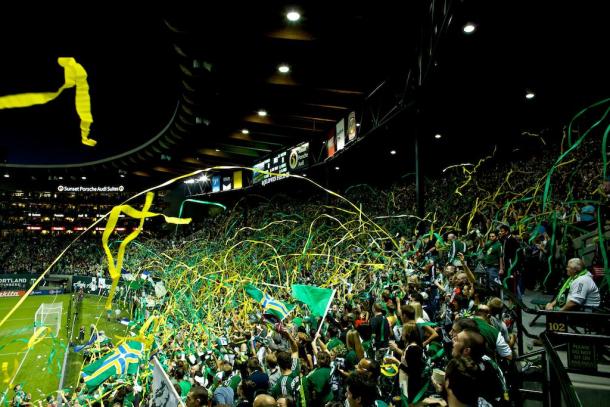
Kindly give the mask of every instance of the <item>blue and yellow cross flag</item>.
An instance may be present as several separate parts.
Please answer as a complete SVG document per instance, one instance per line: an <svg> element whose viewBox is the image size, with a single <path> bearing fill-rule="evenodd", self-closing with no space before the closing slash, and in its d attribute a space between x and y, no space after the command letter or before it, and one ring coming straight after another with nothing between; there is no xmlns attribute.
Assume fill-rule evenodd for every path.
<svg viewBox="0 0 610 407"><path fill-rule="evenodd" d="M244 288L247 294L261 305L265 314L270 314L276 317L281 321L293 310L294 306L275 299L270 296L251 284L247 284Z"/></svg>
<svg viewBox="0 0 610 407"><path fill-rule="evenodd" d="M85 383L89 389L94 389L107 379L114 375L137 374L140 359L143 355L144 343L136 341L127 341L116 348L110 353L82 369L81 373Z"/></svg>

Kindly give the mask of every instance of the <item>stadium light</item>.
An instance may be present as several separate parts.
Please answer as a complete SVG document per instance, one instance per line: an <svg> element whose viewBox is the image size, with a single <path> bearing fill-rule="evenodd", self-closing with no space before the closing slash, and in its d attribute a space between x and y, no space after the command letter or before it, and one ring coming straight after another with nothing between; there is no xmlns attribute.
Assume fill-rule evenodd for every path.
<svg viewBox="0 0 610 407"><path fill-rule="evenodd" d="M242 129L241 132L243 134L249 134L249 130L247 129Z"/></svg>
<svg viewBox="0 0 610 407"><path fill-rule="evenodd" d="M4 178L8 178L11 176L7 173L5 173L4 176Z"/></svg>
<svg viewBox="0 0 610 407"><path fill-rule="evenodd" d="M290 67L288 65L284 64L283 64L279 66L278 67L278 71L283 74L286 74L290 72Z"/></svg>
<svg viewBox="0 0 610 407"><path fill-rule="evenodd" d="M262 109L257 112L258 116L262 117L266 117L268 113L267 112L266 110Z"/></svg>
<svg viewBox="0 0 610 407"><path fill-rule="evenodd" d="M439 139L443 136L441 134L437 134L433 137L435 137L435 139Z"/></svg>
<svg viewBox="0 0 610 407"><path fill-rule="evenodd" d="M474 23L468 22L470 23L466 23L463 27L463 32L466 34L471 34L475 32L476 30L476 26Z"/></svg>
<svg viewBox="0 0 610 407"><path fill-rule="evenodd" d="M525 94L526 99L530 100L534 98L535 97L535 93L531 91L527 91L526 96Z"/></svg>
<svg viewBox="0 0 610 407"><path fill-rule="evenodd" d="M291 10L286 14L286 18L290 21L292 22L296 22L300 20L301 16L299 12L295 10Z"/></svg>
<svg viewBox="0 0 610 407"><path fill-rule="evenodd" d="M396 153L396 150L391 150L390 153L392 155L396 155L397 151Z"/></svg>

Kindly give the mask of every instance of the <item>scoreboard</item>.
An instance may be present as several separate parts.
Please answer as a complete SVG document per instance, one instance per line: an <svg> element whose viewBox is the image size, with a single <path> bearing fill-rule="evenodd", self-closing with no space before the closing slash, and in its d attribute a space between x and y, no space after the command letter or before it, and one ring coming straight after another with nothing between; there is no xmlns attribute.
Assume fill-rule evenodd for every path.
<svg viewBox="0 0 610 407"><path fill-rule="evenodd" d="M284 177L276 175L270 175L256 171L256 169L277 174L287 174L301 170L309 166L309 142L304 142L290 149L282 151L254 165L253 180L253 184L260 183L266 185Z"/></svg>

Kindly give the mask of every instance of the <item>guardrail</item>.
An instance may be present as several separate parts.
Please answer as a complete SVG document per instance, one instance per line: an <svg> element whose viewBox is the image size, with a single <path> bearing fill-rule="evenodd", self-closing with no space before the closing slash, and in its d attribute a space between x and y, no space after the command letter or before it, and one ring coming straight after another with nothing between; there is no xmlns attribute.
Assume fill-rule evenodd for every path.
<svg viewBox="0 0 610 407"><path fill-rule="evenodd" d="M520 393L526 398L542 400L545 407L552 407L565 405L574 406L582 405L574 389L568 373L576 373L590 376L610 378L610 373L598 371L597 365L598 359L597 349L604 349L603 345L610 344L609 326L610 314L601 312L553 311L534 309L527 306L506 289L503 296L511 301L514 306L511 310L517 328L518 354L517 361L523 360L536 356L542 356L542 366L544 370L543 391L520 389ZM545 317L546 330L541 335L533 335L523 324L523 312L533 315L537 318ZM534 339L540 339L544 348L528 353L523 353L523 342L525 336ZM567 368L562 362L557 351L566 349L568 357ZM568 332L569 328L576 332Z"/></svg>
<svg viewBox="0 0 610 407"><path fill-rule="evenodd" d="M545 331L540 337L545 351L542 355L543 365L545 368L545 379L543 382L543 403L544 407L564 406L579 407L582 405L563 364L551 342L548 335ZM562 402L562 395L565 402Z"/></svg>

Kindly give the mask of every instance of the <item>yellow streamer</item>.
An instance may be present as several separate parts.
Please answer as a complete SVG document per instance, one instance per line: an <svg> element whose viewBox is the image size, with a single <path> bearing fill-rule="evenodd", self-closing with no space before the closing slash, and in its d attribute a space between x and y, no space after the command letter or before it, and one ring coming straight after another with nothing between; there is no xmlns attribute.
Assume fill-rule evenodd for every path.
<svg viewBox="0 0 610 407"><path fill-rule="evenodd" d="M110 311L112 300L116 290L121 273L126 246L139 235L143 227L146 218L158 216L162 215L167 223L176 224L189 224L192 219L188 218L183 219L170 217L157 213L149 212L154 196L153 191L146 194L143 210L139 211L128 205L120 205L113 208L110 213L102 238L102 245L107 257L109 273L112 280L111 288L106 303L106 309ZM118 250L116 263L108 245L108 241L111 234L114 230L121 213L133 218L140 220L139 226L121 242Z"/></svg>
<svg viewBox="0 0 610 407"><path fill-rule="evenodd" d="M30 349L35 345L47 337L47 333L51 332L50 331L50 329L47 325L43 327L38 327L35 332L29 340L24 350Z"/></svg>
<svg viewBox="0 0 610 407"><path fill-rule="evenodd" d="M87 73L83 67L74 58L68 57L60 57L57 61L60 66L64 68L64 84L55 92L24 93L12 95L8 95L0 97L0 109L18 108L27 107L35 105L45 104L55 99L66 89L76 87L75 104L77 112L81 121L80 127L81 131L81 139L82 143L88 146L95 146L97 142L89 138L90 127L93 121L90 105L89 86L87 80Z"/></svg>

